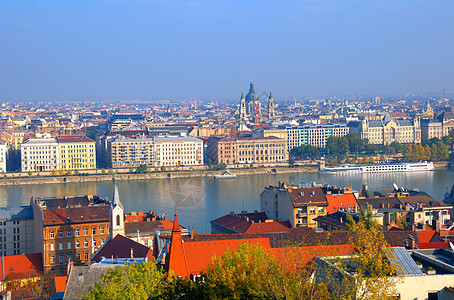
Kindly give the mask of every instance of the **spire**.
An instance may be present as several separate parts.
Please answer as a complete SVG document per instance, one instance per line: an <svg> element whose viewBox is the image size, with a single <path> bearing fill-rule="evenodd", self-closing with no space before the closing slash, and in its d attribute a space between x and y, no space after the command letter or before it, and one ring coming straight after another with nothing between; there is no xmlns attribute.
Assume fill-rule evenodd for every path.
<svg viewBox="0 0 454 300"><path fill-rule="evenodd" d="M243 100L244 99L244 95L242 91L241 94L241 98L239 99Z"/></svg>
<svg viewBox="0 0 454 300"><path fill-rule="evenodd" d="M254 86L252 81L251 79L250 88L249 92L251 93L255 93Z"/></svg>
<svg viewBox="0 0 454 300"><path fill-rule="evenodd" d="M112 199L112 203L113 207L117 206L117 205L121 207L123 210L123 206L120 200L120 198L118 188L116 182L116 173L114 176L113 182L114 180L114 190Z"/></svg>
<svg viewBox="0 0 454 300"><path fill-rule="evenodd" d="M270 99L274 98L272 96L272 92L270 90L270 94L269 99Z"/></svg>
<svg viewBox="0 0 454 300"><path fill-rule="evenodd" d="M179 205L175 205L175 214L174 225L172 230L170 246L168 252L166 256L165 267L165 271L169 273L170 270L172 270L175 276L180 276L184 278L190 276L189 272L181 233L178 221L176 210Z"/></svg>
<svg viewBox="0 0 454 300"><path fill-rule="evenodd" d="M174 222L173 226L172 233L175 232L181 232L180 227L178 222L177 211L177 207L182 207L179 205L175 205L175 209Z"/></svg>

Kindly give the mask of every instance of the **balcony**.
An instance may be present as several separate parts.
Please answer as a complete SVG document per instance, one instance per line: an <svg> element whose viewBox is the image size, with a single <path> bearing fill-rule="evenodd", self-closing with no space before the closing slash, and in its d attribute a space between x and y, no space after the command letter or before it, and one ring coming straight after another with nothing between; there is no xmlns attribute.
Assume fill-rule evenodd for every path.
<svg viewBox="0 0 454 300"><path fill-rule="evenodd" d="M300 218L307 217L307 213L301 213L303 212L299 213L295 216L298 218Z"/></svg>

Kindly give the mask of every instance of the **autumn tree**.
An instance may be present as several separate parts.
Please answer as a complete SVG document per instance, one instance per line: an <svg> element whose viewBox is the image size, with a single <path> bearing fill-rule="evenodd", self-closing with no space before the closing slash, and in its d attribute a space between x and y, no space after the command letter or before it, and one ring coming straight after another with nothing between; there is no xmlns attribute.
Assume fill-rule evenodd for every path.
<svg viewBox="0 0 454 300"><path fill-rule="evenodd" d="M89 293L87 299L91 300L98 299L148 299L152 297L158 299L163 292L165 285L165 274L158 270L155 262L150 261L139 264L135 263L121 267L122 266L117 266L109 270L106 274L102 276L102 283L96 283L94 287L89 289Z"/></svg>
<svg viewBox="0 0 454 300"><path fill-rule="evenodd" d="M355 233L350 239L349 243L354 245L355 251L353 255L346 257L333 257L322 260L325 264L318 271L317 277L319 281L327 283L334 299L379 300L394 299L396 292L396 285L402 278L402 272L394 266L392 261L395 257L393 252L386 241L382 232L376 228L372 228L368 229L366 224L361 221L357 225Z"/></svg>

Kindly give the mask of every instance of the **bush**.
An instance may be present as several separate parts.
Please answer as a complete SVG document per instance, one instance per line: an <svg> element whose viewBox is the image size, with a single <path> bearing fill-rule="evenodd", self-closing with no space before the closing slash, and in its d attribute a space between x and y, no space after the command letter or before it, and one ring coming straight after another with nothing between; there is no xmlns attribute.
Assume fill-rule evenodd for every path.
<svg viewBox="0 0 454 300"><path fill-rule="evenodd" d="M73 171L72 170L68 170L66 174L68 175L72 175Z"/></svg>
<svg viewBox="0 0 454 300"><path fill-rule="evenodd" d="M29 171L27 172L28 176L32 176L33 172L32 174L32 171Z"/></svg>
<svg viewBox="0 0 454 300"><path fill-rule="evenodd" d="M53 169L55 170L52 170L52 175L54 176L58 175L58 174L57 170Z"/></svg>
<svg viewBox="0 0 454 300"><path fill-rule="evenodd" d="M143 164L142 164L138 166L136 170L136 172L141 173L145 173L149 170L148 169L147 165Z"/></svg>
<svg viewBox="0 0 454 300"><path fill-rule="evenodd" d="M102 174L106 174L106 170L103 168L101 171Z"/></svg>
<svg viewBox="0 0 454 300"><path fill-rule="evenodd" d="M114 174L114 170L113 169L109 169L108 172L108 174L112 174L110 175Z"/></svg>
<svg viewBox="0 0 454 300"><path fill-rule="evenodd" d="M66 173L64 169L60 169L59 171L60 175L65 175Z"/></svg>

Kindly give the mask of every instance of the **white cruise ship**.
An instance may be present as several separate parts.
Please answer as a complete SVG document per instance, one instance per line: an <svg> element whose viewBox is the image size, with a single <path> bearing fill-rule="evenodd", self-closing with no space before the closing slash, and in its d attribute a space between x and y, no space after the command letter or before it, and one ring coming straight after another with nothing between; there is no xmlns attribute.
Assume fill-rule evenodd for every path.
<svg viewBox="0 0 454 300"><path fill-rule="evenodd" d="M345 165L338 167L326 167L318 172L321 174L348 174L371 173L380 173L403 172L433 171L435 169L432 162L420 162L418 163L410 163L388 164L383 164L361 165Z"/></svg>

